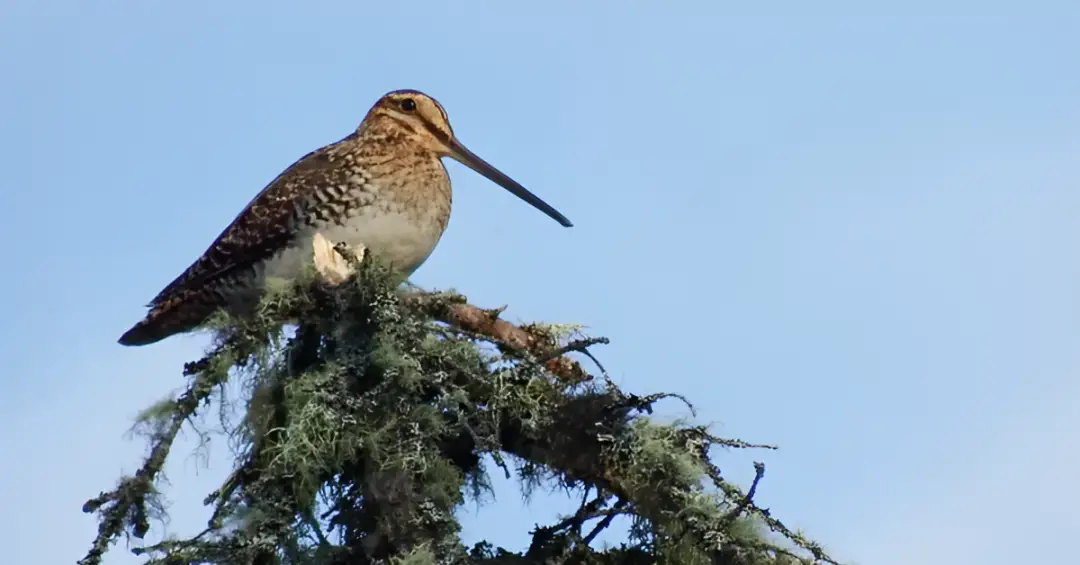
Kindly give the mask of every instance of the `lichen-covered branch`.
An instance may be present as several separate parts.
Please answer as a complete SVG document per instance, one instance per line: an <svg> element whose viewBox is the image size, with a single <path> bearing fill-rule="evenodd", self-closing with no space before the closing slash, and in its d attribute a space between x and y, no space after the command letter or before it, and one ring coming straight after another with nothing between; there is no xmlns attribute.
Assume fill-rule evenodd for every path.
<svg viewBox="0 0 1080 565"><path fill-rule="evenodd" d="M177 399L158 404L144 414L151 429L149 436L151 444L150 453L138 471L133 476L123 477L116 489L102 493L86 502L83 507L84 512L99 514L99 532L91 548L78 565L98 565L110 544L126 533L142 539L149 529L149 517L161 514L160 504L156 497L155 480L162 470L174 441L185 422L193 418L198 408L209 399L215 388L226 383L229 368L243 364L248 356L244 350L244 342L233 340L217 347L200 362L189 364L184 368L184 375L191 379L188 387Z"/></svg>
<svg viewBox="0 0 1080 565"><path fill-rule="evenodd" d="M206 499L212 515L205 531L187 540L170 539L135 550L156 564L486 564L593 564L682 563L736 564L835 563L820 547L796 534L752 501L763 474L762 466L749 493L726 481L709 458L711 446L768 448L712 436L703 426L657 423L647 415L664 394L641 396L625 393L603 376L594 377L572 355L604 341L578 335L575 327L512 324L500 318L501 311L475 307L456 294L405 291L382 269L366 260L347 280L306 279L267 297L258 316L246 320L218 320L216 345L202 360L188 366L189 386L177 399L152 410L151 452L141 469L118 488L87 503L86 511L98 512L102 528L82 564L95 565L109 544L123 534L144 537L154 508L153 486L178 430L233 373L248 385L244 420L228 430L243 446L233 474ZM515 459L519 479L530 485L552 480L583 494L580 510L550 526L535 529L529 548L514 552L484 544L463 547L455 512L470 494L487 489L484 454L508 469L505 459ZM592 542L619 517L632 520L631 534L621 547L597 549ZM295 336L285 340L280 332L284 321L300 322ZM779 541L766 540L762 528L778 533Z"/></svg>

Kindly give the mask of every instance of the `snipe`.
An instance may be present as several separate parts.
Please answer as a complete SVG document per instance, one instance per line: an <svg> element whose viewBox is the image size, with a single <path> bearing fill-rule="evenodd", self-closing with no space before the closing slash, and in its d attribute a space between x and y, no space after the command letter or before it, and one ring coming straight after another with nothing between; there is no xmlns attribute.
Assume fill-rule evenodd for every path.
<svg viewBox="0 0 1080 565"><path fill-rule="evenodd" d="M122 345L146 345L196 328L219 308L239 312L259 299L267 277L294 278L311 255L313 239L317 233L332 241L365 248L408 275L417 269L434 250L446 227L451 211L451 185L442 157L454 158L516 195L568 228L572 225L568 218L470 151L455 137L444 109L434 98L412 89L388 92L372 107L355 131L341 140L311 152L295 162L270 183L233 220L202 255L152 300L147 316L118 339Z"/></svg>

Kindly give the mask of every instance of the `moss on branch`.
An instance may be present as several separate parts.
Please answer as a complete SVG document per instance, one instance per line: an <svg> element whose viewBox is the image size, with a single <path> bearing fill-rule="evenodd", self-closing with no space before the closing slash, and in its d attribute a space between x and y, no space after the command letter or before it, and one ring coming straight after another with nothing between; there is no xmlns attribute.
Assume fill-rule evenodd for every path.
<svg viewBox="0 0 1080 565"><path fill-rule="evenodd" d="M343 284L331 286L312 276L276 291L264 300L257 316L242 320L216 319L214 345L202 359L184 367L189 386L177 397L146 411L150 455L136 474L87 503L83 510L99 514L100 532L81 565L97 565L108 546L123 534L143 538L158 507L154 487L176 435L230 379L244 379L244 418L234 425L223 423L241 446L233 473L204 501L213 511L206 529L190 539L172 539L135 549L152 564L507 564L740 564L835 563L819 546L791 531L751 499L765 470L761 465L749 494L724 479L709 457L711 447L770 448L715 437L692 423L662 423L649 418L653 405L668 394L636 395L622 391L601 374L592 376L579 362L599 340L581 336L573 326L514 325L454 294L406 291L382 268L367 261ZM487 489L485 454L508 472L510 459L520 480L532 485L550 480L583 494L578 512L535 530L529 548L514 552L484 543L466 549L455 512L467 499ZM631 535L618 547L598 548L593 541L619 516L632 520ZM283 328L288 321L299 322L294 336L286 337Z"/></svg>

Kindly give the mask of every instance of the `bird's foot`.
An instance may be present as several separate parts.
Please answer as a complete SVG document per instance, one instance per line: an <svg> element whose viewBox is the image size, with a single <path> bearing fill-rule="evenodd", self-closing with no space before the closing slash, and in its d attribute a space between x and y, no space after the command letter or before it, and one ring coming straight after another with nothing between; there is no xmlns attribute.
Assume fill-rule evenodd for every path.
<svg viewBox="0 0 1080 565"><path fill-rule="evenodd" d="M316 233L313 239L314 263L316 269L325 282L332 285L342 284L353 273L356 266L363 260L366 249L362 246L351 246L346 249L354 256L348 257L338 250L337 244L324 237L321 233Z"/></svg>

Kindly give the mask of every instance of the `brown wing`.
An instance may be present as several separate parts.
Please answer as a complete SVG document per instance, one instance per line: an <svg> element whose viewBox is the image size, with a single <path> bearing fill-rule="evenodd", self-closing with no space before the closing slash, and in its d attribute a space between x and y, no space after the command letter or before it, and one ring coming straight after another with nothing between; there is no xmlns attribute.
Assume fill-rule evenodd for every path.
<svg viewBox="0 0 1080 565"><path fill-rule="evenodd" d="M203 254L159 293L148 306L153 307L164 303L184 292L240 269L247 268L273 255L276 250L286 246L295 233L296 212L304 197L315 188L335 181L335 163L331 158L334 148L351 141L356 135L352 135L309 153L291 165L262 190L219 235Z"/></svg>

